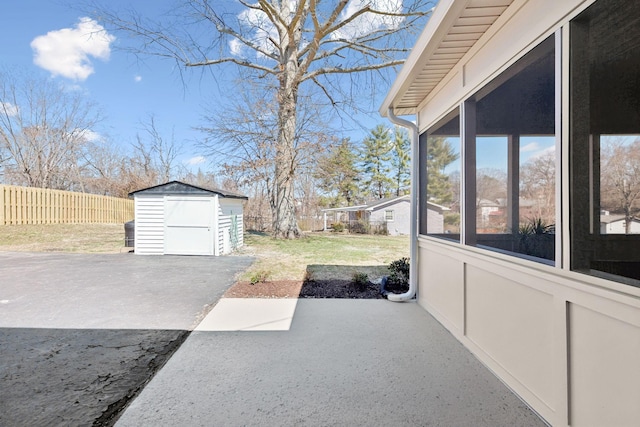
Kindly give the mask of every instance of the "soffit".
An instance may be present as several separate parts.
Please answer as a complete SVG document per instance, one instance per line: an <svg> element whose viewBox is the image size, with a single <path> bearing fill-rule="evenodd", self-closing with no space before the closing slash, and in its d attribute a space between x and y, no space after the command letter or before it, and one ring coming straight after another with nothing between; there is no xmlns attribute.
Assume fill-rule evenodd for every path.
<svg viewBox="0 0 640 427"><path fill-rule="evenodd" d="M412 52L398 76L380 111L384 116L388 107L393 106L395 115L416 114L418 107L433 90L450 72L515 0L441 0Z"/></svg>

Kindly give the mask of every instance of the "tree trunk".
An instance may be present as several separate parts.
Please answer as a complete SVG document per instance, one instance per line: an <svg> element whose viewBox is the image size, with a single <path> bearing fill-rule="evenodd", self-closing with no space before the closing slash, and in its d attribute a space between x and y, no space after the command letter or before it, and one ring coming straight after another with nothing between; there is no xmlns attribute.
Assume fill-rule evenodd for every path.
<svg viewBox="0 0 640 427"><path fill-rule="evenodd" d="M296 121L295 96L294 91L287 91L286 98L281 104L279 115L279 124L278 139L276 149L275 176L272 207L273 211L273 229L274 237L291 239L299 237L300 233L295 214L294 183L294 160L293 155Z"/></svg>
<svg viewBox="0 0 640 427"><path fill-rule="evenodd" d="M275 178L272 201L273 233L275 238L293 239L299 237L301 233L296 220L294 189L295 163L294 155L297 120L297 97L300 83L297 79L298 65L294 51L291 47L284 50L284 63L279 77L280 83L278 94L279 109L278 114L278 137L276 143Z"/></svg>

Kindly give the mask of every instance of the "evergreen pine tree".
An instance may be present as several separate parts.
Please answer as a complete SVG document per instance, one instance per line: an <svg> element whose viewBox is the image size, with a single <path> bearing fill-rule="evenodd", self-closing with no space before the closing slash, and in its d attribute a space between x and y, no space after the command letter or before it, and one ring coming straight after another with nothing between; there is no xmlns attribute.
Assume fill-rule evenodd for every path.
<svg viewBox="0 0 640 427"><path fill-rule="evenodd" d="M396 196L400 196L408 193L408 189L410 186L410 163L411 159L410 148L410 141L406 131L398 126L395 127L393 146L391 153L392 154L391 161L395 189L394 191Z"/></svg>
<svg viewBox="0 0 640 427"><path fill-rule="evenodd" d="M390 165L392 145L389 129L382 125L378 125L373 129L368 137L363 140L362 155L361 164L362 162L363 185L371 196L376 199L381 199L390 195L394 183L392 178L389 176L391 171Z"/></svg>
<svg viewBox="0 0 640 427"><path fill-rule="evenodd" d="M333 207L347 206L355 203L360 198L359 173L356 166L357 160L357 152L349 138L344 138L339 145L333 147L327 156L321 157L318 161L315 173L315 177L319 180L318 187L328 195L328 206Z"/></svg>
<svg viewBox="0 0 640 427"><path fill-rule="evenodd" d="M449 178L444 171L449 164L458 159L459 155L455 153L449 141L443 137L429 137L427 144L427 196L429 200L437 204L446 205L452 203L453 195L451 185Z"/></svg>

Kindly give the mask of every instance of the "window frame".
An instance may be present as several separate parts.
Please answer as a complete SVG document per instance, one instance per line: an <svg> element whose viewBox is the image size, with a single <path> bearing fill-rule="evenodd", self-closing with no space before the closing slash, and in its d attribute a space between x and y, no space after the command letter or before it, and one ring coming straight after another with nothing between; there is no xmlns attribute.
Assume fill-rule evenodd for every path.
<svg viewBox="0 0 640 427"><path fill-rule="evenodd" d="M385 222L394 222L395 220L395 211L392 209L388 209L384 211L384 214ZM390 217L389 219L389 215L390 213Z"/></svg>

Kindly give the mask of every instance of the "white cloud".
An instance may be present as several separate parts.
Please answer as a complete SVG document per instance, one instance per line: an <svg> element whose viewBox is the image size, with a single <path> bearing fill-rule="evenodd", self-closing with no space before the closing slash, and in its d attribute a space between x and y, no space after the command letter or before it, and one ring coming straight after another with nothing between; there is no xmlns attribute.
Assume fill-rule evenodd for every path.
<svg viewBox="0 0 640 427"><path fill-rule="evenodd" d="M134 77L134 81L137 83L141 82L142 80L142 76L138 75L135 75Z"/></svg>
<svg viewBox="0 0 640 427"><path fill-rule="evenodd" d="M266 52L271 52L276 49L269 40L270 37L275 40L279 39L278 33L275 27L264 12L251 8L245 10L238 15L238 19L242 25L252 30L254 34L251 40L259 48ZM244 50L241 41L234 39L229 42L229 47L233 55L240 56ZM258 56L263 55L259 53Z"/></svg>
<svg viewBox="0 0 640 427"><path fill-rule="evenodd" d="M540 149L540 146L536 141L529 143L522 147L520 149L521 152L529 152L536 151Z"/></svg>
<svg viewBox="0 0 640 427"><path fill-rule="evenodd" d="M244 45L237 39L232 39L229 43L229 47L232 55L237 56L241 56L243 51L243 47Z"/></svg>
<svg viewBox="0 0 640 427"><path fill-rule="evenodd" d="M103 136L96 132L90 129L83 129L77 128L72 131L68 133L68 137L76 139L81 139L87 142L99 142L104 140Z"/></svg>
<svg viewBox="0 0 640 427"><path fill-rule="evenodd" d="M201 164L205 162L206 162L206 158L202 156L196 156L186 160L186 162L185 163L191 166L193 166Z"/></svg>
<svg viewBox="0 0 640 427"><path fill-rule="evenodd" d="M17 116L19 112L19 107L14 105L10 103L0 102L0 109L6 116L13 117Z"/></svg>
<svg viewBox="0 0 640 427"><path fill-rule="evenodd" d="M339 30L332 34L332 39L351 39L359 37L380 29L387 28L394 29L399 27L405 18L401 17L381 15L377 14L365 13L352 21ZM373 9L384 12L398 13L402 12L403 0L351 0L341 15L341 20L344 21L368 5Z"/></svg>
<svg viewBox="0 0 640 427"><path fill-rule="evenodd" d="M49 32L45 35L36 37L31 43L34 54L34 63L40 67L50 72L55 76L59 75L70 79L83 81L95 72L90 58L95 58L105 61L109 59L111 49L110 45L116 38L112 35L108 34L104 28L95 21L87 17L82 17L74 28L66 28Z"/></svg>

